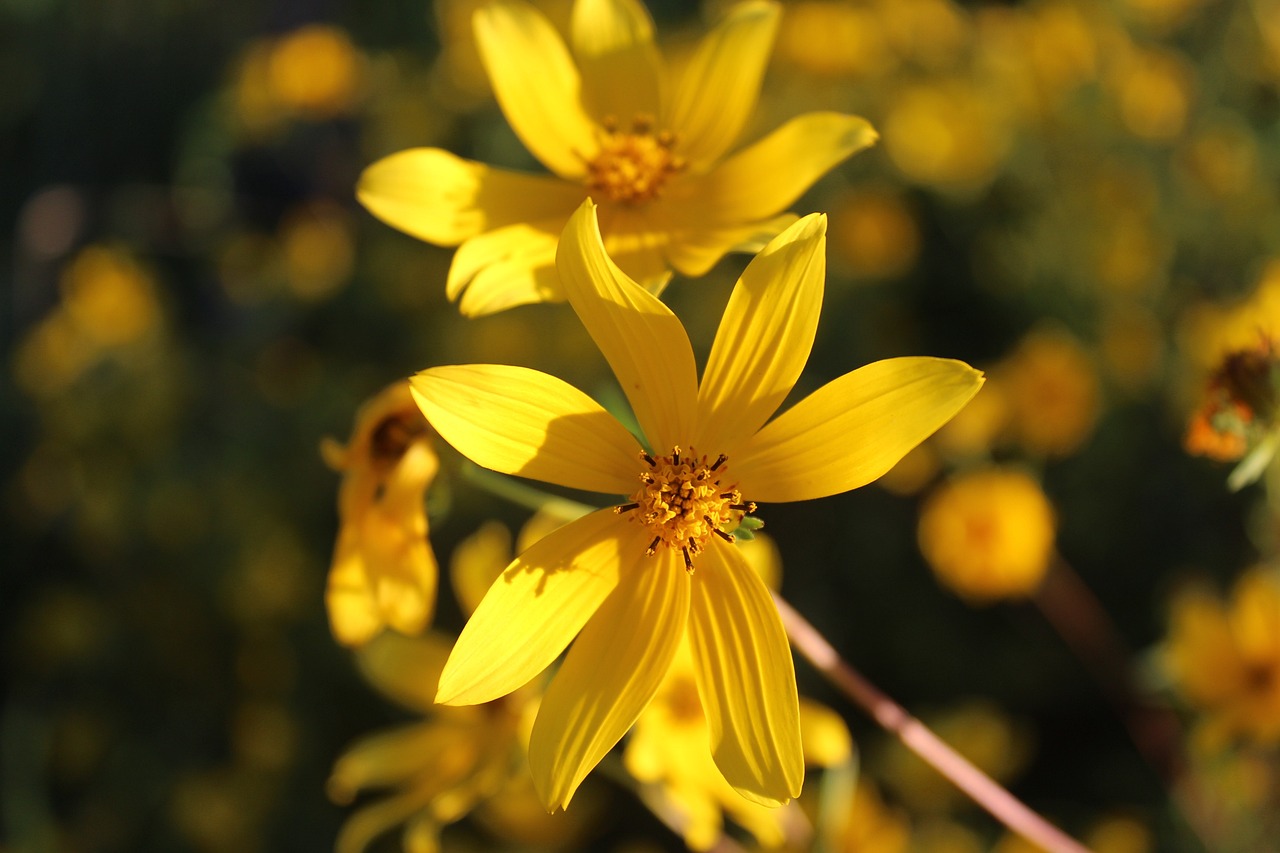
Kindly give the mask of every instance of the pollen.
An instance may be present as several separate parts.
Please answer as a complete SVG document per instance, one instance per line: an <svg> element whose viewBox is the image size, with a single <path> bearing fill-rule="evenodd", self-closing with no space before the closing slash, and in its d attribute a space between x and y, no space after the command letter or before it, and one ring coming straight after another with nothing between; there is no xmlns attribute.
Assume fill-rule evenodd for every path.
<svg viewBox="0 0 1280 853"><path fill-rule="evenodd" d="M625 204L640 204L658 197L667 181L686 167L685 160L673 152L676 136L668 131L654 131L651 119L637 115L628 131L620 130L615 120L606 120L600 132L600 148L595 157L587 162L587 185L593 196Z"/></svg>
<svg viewBox="0 0 1280 853"><path fill-rule="evenodd" d="M646 453L640 454L644 467L640 475L641 486L631 497L629 503L616 507L615 511L646 527L652 538L646 552L651 557L662 547L681 552L687 571L693 572L695 558L713 537L734 541L731 531L740 524L743 516L756 510L754 502L745 502L736 487L723 485L728 481L727 457L720 455L713 460L690 449L686 452L677 445L669 455L655 457Z"/></svg>

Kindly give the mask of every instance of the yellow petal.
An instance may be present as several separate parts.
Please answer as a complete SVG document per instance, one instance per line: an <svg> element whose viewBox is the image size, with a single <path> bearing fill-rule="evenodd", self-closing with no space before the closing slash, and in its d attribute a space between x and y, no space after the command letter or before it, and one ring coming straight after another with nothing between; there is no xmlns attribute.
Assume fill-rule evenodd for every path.
<svg viewBox="0 0 1280 853"><path fill-rule="evenodd" d="M1197 588L1184 591L1175 598L1172 605L1169 636L1164 649L1163 659L1181 692L1194 703L1203 706L1214 706L1225 702L1232 696L1241 692L1247 681L1246 665L1235 642L1227 614L1217 596L1205 590Z"/></svg>
<svg viewBox="0 0 1280 853"><path fill-rule="evenodd" d="M451 643L439 634L431 632L419 637L407 637L392 633L385 633L356 652L356 661L364 677L385 695L411 710L426 711L432 708L435 692L434 688L451 650Z"/></svg>
<svg viewBox="0 0 1280 853"><path fill-rule="evenodd" d="M581 108L579 74L562 39L541 12L522 0L496 0L476 10L474 22L478 48L498 101L513 130L529 150L552 171L565 178L575 179L585 175L585 159L594 156L597 147L593 124Z"/></svg>
<svg viewBox="0 0 1280 853"><path fill-rule="evenodd" d="M616 589L583 630L543 698L530 738L529 761L537 791L549 810L567 807L579 784L632 725L664 678L688 620L690 582L681 561L667 548L657 555L644 558L625 569Z"/></svg>
<svg viewBox="0 0 1280 853"><path fill-rule="evenodd" d="M976 394L983 381L982 374L960 361L925 357L908 357L876 361L827 384L765 426L752 438L734 462L740 489L753 500L764 502L801 501L839 493L867 484L888 471L908 452L949 420Z"/></svg>
<svg viewBox="0 0 1280 853"><path fill-rule="evenodd" d="M639 116L647 116L653 122L660 114L660 57L654 45L653 22L645 6L635 0L579 0L574 5L572 16L572 42L582 81L582 99L587 110L600 122L608 118L625 123Z"/></svg>
<svg viewBox="0 0 1280 853"><path fill-rule="evenodd" d="M743 796L762 805L777 806L799 795L804 773L796 682L790 649L781 621L767 589L732 546L715 539L700 557L693 580L689 633L695 661L699 693L710 728L713 759L727 781Z"/></svg>
<svg viewBox="0 0 1280 853"><path fill-rule="evenodd" d="M407 234L438 245L452 246L483 232L518 222L536 221L557 215L566 216L582 199L581 187L550 177L519 174L464 160L437 148L418 148L401 151L376 161L362 172L357 189L357 198L376 217Z"/></svg>
<svg viewBox="0 0 1280 853"><path fill-rule="evenodd" d="M730 148L754 113L762 79L777 29L781 9L773 2L744 2L734 6L726 19L705 37L682 75L673 97L668 125L679 135L679 150L695 167L716 161Z"/></svg>
<svg viewBox="0 0 1280 853"><path fill-rule="evenodd" d="M666 258L669 265L687 277L699 277L705 274L728 252L756 253L798 219L794 214L786 213L760 222L716 228L686 228L667 234Z"/></svg>
<svg viewBox="0 0 1280 853"><path fill-rule="evenodd" d="M464 705L491 701L525 684L554 660L618 584L618 575L644 556L646 544L641 526L626 523L610 509L602 509L555 531L516 558L492 586L465 626L441 675L436 701L441 704Z"/></svg>
<svg viewBox="0 0 1280 853"><path fill-rule="evenodd" d="M465 317L483 316L523 304L564 300L554 267L556 246L567 216L511 225L481 234L464 242L456 253L447 278L446 293L451 300L460 300L459 310Z"/></svg>
<svg viewBox="0 0 1280 853"><path fill-rule="evenodd" d="M1280 660L1280 584L1273 575L1264 570L1254 569L1242 575L1235 584L1229 618L1235 642L1244 660L1266 666Z"/></svg>
<svg viewBox="0 0 1280 853"><path fill-rule="evenodd" d="M331 630L336 641L344 646L355 647L368 642L384 628L384 621L376 604L368 581L358 525L345 523L340 530L327 583L325 598Z"/></svg>
<svg viewBox="0 0 1280 853"><path fill-rule="evenodd" d="M691 177L672 188L671 200L683 202L682 224L691 227L735 224L765 219L785 209L822 176L848 157L872 144L878 136L865 119L834 113L811 113L793 119L763 139L733 156L705 175Z"/></svg>
<svg viewBox="0 0 1280 853"><path fill-rule="evenodd" d="M342 804L349 803L360 792L368 788L393 786L411 778L429 767L434 757L445 750L457 736L457 731L434 722L412 724L378 732L362 738L346 750L337 761L326 785L327 792L332 800Z"/></svg>
<svg viewBox="0 0 1280 853"><path fill-rule="evenodd" d="M510 562L512 553L511 534L504 525L496 521L488 521L478 530L455 547L450 560L450 580L464 612L468 615L475 610L485 593Z"/></svg>
<svg viewBox="0 0 1280 853"><path fill-rule="evenodd" d="M670 279L664 252L670 236L663 228L654 226L644 211L623 206L609 206L598 209L599 223L606 254L627 276L657 297Z"/></svg>
<svg viewBox="0 0 1280 853"><path fill-rule="evenodd" d="M415 375L411 381L415 399L435 430L463 455L485 468L579 489L614 494L627 494L634 488L638 447L635 438L598 404L562 380L528 368L503 365L462 365L432 368Z"/></svg>
<svg viewBox="0 0 1280 853"><path fill-rule="evenodd" d="M801 696L799 706L801 732L806 764L823 767L830 767L851 761L853 757L853 741L847 725L841 716L833 710L812 700Z"/></svg>
<svg viewBox="0 0 1280 853"><path fill-rule="evenodd" d="M358 810L344 822L335 841L335 853L364 853L377 837L409 819L416 813L427 806L439 792L434 787L430 789L411 789L406 792L378 801Z"/></svg>
<svg viewBox="0 0 1280 853"><path fill-rule="evenodd" d="M812 213L781 234L750 262L735 286L716 335L698 394L699 418L694 445L708 453L725 452L733 464L733 451L760 428L783 401L799 377L811 351L821 307L825 277L826 216Z"/></svg>
<svg viewBox="0 0 1280 853"><path fill-rule="evenodd" d="M626 276L605 253L596 218L595 205L588 199L571 218L560 241L556 264L567 297L611 366L652 448L662 453L689 436L696 411L697 382L693 351L682 325L665 305Z"/></svg>

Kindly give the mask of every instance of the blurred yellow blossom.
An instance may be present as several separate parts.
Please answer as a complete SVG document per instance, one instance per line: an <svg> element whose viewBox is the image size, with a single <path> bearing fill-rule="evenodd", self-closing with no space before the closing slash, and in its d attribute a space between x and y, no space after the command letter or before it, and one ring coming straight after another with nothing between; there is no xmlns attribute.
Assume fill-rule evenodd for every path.
<svg viewBox="0 0 1280 853"><path fill-rule="evenodd" d="M1130 60L1119 65L1115 82L1121 115L1125 125L1135 136L1152 141L1168 141L1180 135L1187 123L1194 91L1194 79L1184 59L1174 51L1154 50L1137 50Z"/></svg>
<svg viewBox="0 0 1280 853"><path fill-rule="evenodd" d="M905 810L888 806L873 783L863 778L858 784L848 811L844 829L839 838L836 848L840 853L906 853L913 850L911 824Z"/></svg>
<svg viewBox="0 0 1280 853"><path fill-rule="evenodd" d="M1184 319L1181 331L1182 346L1198 367L1205 371L1214 370L1229 352L1254 348L1262 338L1280 339L1280 259L1269 259L1262 269L1257 285L1247 297L1230 304L1203 303L1193 307Z"/></svg>
<svg viewBox="0 0 1280 853"><path fill-rule="evenodd" d="M1072 335L1056 329L1034 330L1022 340L1015 351L996 370L1007 392L1014 438L1030 452L1058 456L1070 455L1090 435L1099 413L1100 397L1098 377L1091 356Z"/></svg>
<svg viewBox="0 0 1280 853"><path fill-rule="evenodd" d="M814 214L792 225L749 264L732 292L700 384L691 345L681 323L666 306L625 275L606 255L592 203L575 213L561 239L556 263L570 302L619 379L648 443L648 449L597 403L559 379L528 369L496 364L428 368L413 379L414 395L434 428L461 453L484 467L581 490L630 495L629 502L573 521L534 544L506 569L469 620L440 680L438 701L466 705L501 697L542 671L578 636L548 690L531 736L530 761L536 785L549 809L566 807L579 783L624 734L658 688L687 630L716 765L738 792L759 803L777 806L798 795L803 777L798 705L790 648L767 589L734 546L732 531L762 501L799 501L848 491L875 479L964 405L980 388L982 375L960 362L925 357L882 360L834 381L769 421L799 377L814 342L825 277L825 218Z"/></svg>
<svg viewBox="0 0 1280 853"><path fill-rule="evenodd" d="M390 225L429 242L458 248L445 289L466 316L484 315L524 303L564 299L554 264L557 241L570 215L588 196L599 205L599 224L610 256L627 274L658 293L665 285L671 268L691 277L704 274L729 250L757 250L796 219L782 212L824 173L876 140L876 133L864 119L827 112L801 115L746 149L723 160L752 116L780 14L778 4L761 0L739 3L699 46L678 82L667 87L649 13L637 0L578 0L573 7L571 32L572 54L547 18L523 0L493 0L475 15L476 40L500 105L520 140L554 175L528 175L488 167L435 148L413 148L384 158L365 169L357 193L363 205Z"/></svg>
<svg viewBox="0 0 1280 853"><path fill-rule="evenodd" d="M893 163L910 181L944 190L971 191L985 186L995 175L1011 144L1011 130L1001 105L964 79L959 77L927 83L914 83L901 88L889 105L883 128L885 149Z"/></svg>
<svg viewBox="0 0 1280 853"><path fill-rule="evenodd" d="M1047 570L1053 551L1056 525L1053 509L1036 480L1016 469L989 468L958 476L941 487L928 498L921 512L918 535L922 553L940 582L967 600L978 603L1029 595L1039 584Z"/></svg>
<svg viewBox="0 0 1280 853"><path fill-rule="evenodd" d="M886 190L849 191L842 195L830 213L832 225L832 247L836 255L854 276L872 278L890 278L904 275L914 265L921 249L921 237L916 220L901 194Z"/></svg>
<svg viewBox="0 0 1280 853"><path fill-rule="evenodd" d="M660 688L634 724L623 758L627 771L646 786L641 794L654 810L678 828L691 850L710 850L720 838L725 814L742 826L766 849L801 842L810 829L794 804L785 809L769 808L743 798L729 785L710 757L710 733L698 692L693 654L687 641L681 643ZM852 739L844 722L835 712L802 697L800 701L801 738L807 766L832 767L853 761ZM761 535L740 544L747 560L769 586L777 582L780 571L777 549L767 537Z"/></svg>
<svg viewBox="0 0 1280 853"><path fill-rule="evenodd" d="M15 382L25 391L36 396L53 396L64 390L108 352L122 349L143 340L161 321L161 310L152 276L133 255L124 249L103 245L91 245L78 252L64 269L60 278L60 303L18 343L14 357Z"/></svg>
<svg viewBox="0 0 1280 853"><path fill-rule="evenodd" d="M827 76L846 76L858 78L877 75L889 69L895 60L887 44L881 21L873 8L835 0L805 0L788 4L781 22L778 39L777 57L811 74Z"/></svg>
<svg viewBox="0 0 1280 853"><path fill-rule="evenodd" d="M277 102L308 117L327 118L342 114L352 106L359 89L363 58L344 31L331 25L311 24L280 37L272 50L268 64L268 82Z"/></svg>
<svg viewBox="0 0 1280 853"><path fill-rule="evenodd" d="M327 463L344 474L339 494L340 525L326 595L331 627L337 640L345 645L362 645L387 627L406 634L416 634L427 627L435 605L438 568L429 540L424 495L439 468L428 426L412 399L407 382L399 381L365 403L357 413L352 438L345 447L330 439L321 446Z"/></svg>
<svg viewBox="0 0 1280 853"><path fill-rule="evenodd" d="M336 842L336 853L362 853L381 834L402 823L404 849L417 852L438 850L440 828L458 820L494 797L504 797L509 813L531 798L520 790L520 778L526 778L524 745L537 701L537 694L525 689L481 706L458 708L436 706L432 702L434 686L449 652L449 641L433 632L414 639L386 633L359 650L357 660L367 679L392 700L423 715L425 719L369 735L356 742L336 761L328 782L329 799L345 805L365 790L388 789L386 797L358 808L343 825ZM502 825L515 833L524 828L537 840L565 839L582 826L575 818L554 819L543 811L524 809L521 819Z"/></svg>
<svg viewBox="0 0 1280 853"><path fill-rule="evenodd" d="M306 301L323 300L333 295L349 280L354 264L355 251L349 218L337 205L330 203L315 203L292 212L281 225L280 242L286 282L293 294Z"/></svg>
<svg viewBox="0 0 1280 853"><path fill-rule="evenodd" d="M1025 767L1030 756L1030 737L1024 727L997 705L987 700L975 699L921 718L925 724L973 764L998 782L1008 783ZM897 741L889 743L880 764L885 782L914 815L944 813L965 802L965 795L935 769Z"/></svg>
<svg viewBox="0 0 1280 853"><path fill-rule="evenodd" d="M1199 587L1184 590L1172 601L1169 630L1162 656L1176 688L1189 704L1206 714L1208 728L1219 737L1239 735L1264 744L1280 743L1280 584L1273 569L1255 568L1243 573L1234 585L1230 602L1225 605L1219 597Z"/></svg>

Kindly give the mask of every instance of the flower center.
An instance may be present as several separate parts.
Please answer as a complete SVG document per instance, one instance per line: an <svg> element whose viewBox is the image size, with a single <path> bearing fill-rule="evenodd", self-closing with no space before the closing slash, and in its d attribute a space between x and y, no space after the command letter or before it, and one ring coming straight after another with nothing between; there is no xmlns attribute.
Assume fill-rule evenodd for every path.
<svg viewBox="0 0 1280 853"><path fill-rule="evenodd" d="M735 537L724 528L735 529L744 515L756 511L755 502L744 502L737 488L721 485L727 474L727 458L722 454L712 461L693 452L685 453L676 445L670 455L655 457L641 452L646 468L640 475L641 486L630 498L630 503L615 507L616 513L630 513L630 519L645 526L653 537L646 553L652 557L661 546L682 552L686 569L692 574L694 558L714 535L732 543Z"/></svg>
<svg viewBox="0 0 1280 853"><path fill-rule="evenodd" d="M630 131L620 131L615 120L605 119L600 137L600 151L588 164L587 186L594 196L626 204L638 204L657 198L668 179L685 168L685 160L672 152L677 138L669 131L653 132L651 119L638 115L632 122Z"/></svg>

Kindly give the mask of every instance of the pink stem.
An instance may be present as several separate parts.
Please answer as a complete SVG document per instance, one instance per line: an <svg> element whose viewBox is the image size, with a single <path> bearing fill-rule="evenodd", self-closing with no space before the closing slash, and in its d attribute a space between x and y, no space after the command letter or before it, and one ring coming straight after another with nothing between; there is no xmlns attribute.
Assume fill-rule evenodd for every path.
<svg viewBox="0 0 1280 853"><path fill-rule="evenodd" d="M783 599L775 593L774 600L793 646L835 685L885 729L894 734L910 749L1011 830L1051 853L1089 853L1088 849L1045 820L944 742L918 720L869 682L840 656L821 634Z"/></svg>

